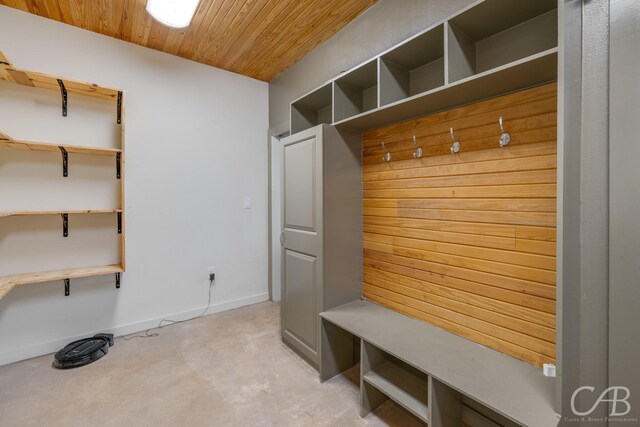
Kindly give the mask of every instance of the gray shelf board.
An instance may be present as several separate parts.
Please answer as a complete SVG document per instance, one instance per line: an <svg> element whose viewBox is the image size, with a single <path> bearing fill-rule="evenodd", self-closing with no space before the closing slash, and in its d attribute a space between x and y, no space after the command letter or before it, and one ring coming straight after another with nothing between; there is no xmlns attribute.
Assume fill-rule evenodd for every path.
<svg viewBox="0 0 640 427"><path fill-rule="evenodd" d="M327 106L331 105L332 95L332 84L329 83L292 102L292 105L297 108L308 110L319 110Z"/></svg>
<svg viewBox="0 0 640 427"><path fill-rule="evenodd" d="M558 7L557 0L513 1L515 0L486 0L463 11L459 14L449 19L448 21L462 31L473 40L478 41L490 36L498 33L557 8Z"/></svg>
<svg viewBox="0 0 640 427"><path fill-rule="evenodd" d="M541 369L519 360L428 324L368 301L357 301L320 313L321 317L422 371L512 420L531 427L551 427L557 425L559 419L554 412L555 380L544 376Z"/></svg>
<svg viewBox="0 0 640 427"><path fill-rule="evenodd" d="M377 85L378 76L377 75L377 58L347 72L335 79L335 83L363 90Z"/></svg>
<svg viewBox="0 0 640 427"><path fill-rule="evenodd" d="M409 98L404 99L334 123L333 125L362 131L376 128L472 103L547 83L557 80L557 47L556 47L502 66L455 82Z"/></svg>
<svg viewBox="0 0 640 427"><path fill-rule="evenodd" d="M368 372L364 374L363 380L370 384L382 392L391 399L423 421L428 423L429 419L427 402L428 394L428 383L426 378L423 380L394 362L388 361Z"/></svg>

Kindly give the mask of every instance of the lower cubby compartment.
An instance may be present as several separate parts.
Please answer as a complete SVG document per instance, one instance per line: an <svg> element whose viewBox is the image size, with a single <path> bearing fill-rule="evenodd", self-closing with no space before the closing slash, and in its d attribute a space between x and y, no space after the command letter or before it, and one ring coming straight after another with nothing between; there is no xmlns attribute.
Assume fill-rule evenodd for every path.
<svg viewBox="0 0 640 427"><path fill-rule="evenodd" d="M429 423L428 396L428 375L419 370L363 340L361 347L361 374L362 400L361 415L364 416L381 404L388 398L397 403L425 423Z"/></svg>
<svg viewBox="0 0 640 427"><path fill-rule="evenodd" d="M521 425L516 423L449 386L430 376L429 381L429 391L430 395L429 404L431 411L431 425L442 427L516 427Z"/></svg>

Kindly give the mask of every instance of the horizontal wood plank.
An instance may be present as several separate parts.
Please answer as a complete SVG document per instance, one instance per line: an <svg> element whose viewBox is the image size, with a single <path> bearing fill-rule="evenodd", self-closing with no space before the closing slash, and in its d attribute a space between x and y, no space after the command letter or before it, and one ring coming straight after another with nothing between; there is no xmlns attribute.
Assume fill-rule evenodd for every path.
<svg viewBox="0 0 640 427"><path fill-rule="evenodd" d="M557 84L549 84L364 133L363 202L364 252L364 294L366 298L536 365L555 361L556 233L557 209ZM504 128L512 135L508 147L499 148L498 116L503 116ZM463 150L457 155L449 154L451 126ZM413 135L425 154L419 159L414 158ZM392 157L391 163L383 161L382 140Z"/></svg>

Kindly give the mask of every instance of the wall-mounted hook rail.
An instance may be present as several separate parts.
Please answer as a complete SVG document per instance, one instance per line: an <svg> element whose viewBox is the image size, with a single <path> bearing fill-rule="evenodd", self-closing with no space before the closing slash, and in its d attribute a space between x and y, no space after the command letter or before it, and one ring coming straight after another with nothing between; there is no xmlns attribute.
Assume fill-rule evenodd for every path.
<svg viewBox="0 0 640 427"><path fill-rule="evenodd" d="M503 126L503 119L501 115L499 118L499 125L502 133L500 137L499 143L501 147L504 147L509 144L510 140L510 133L506 132Z"/></svg>
<svg viewBox="0 0 640 427"><path fill-rule="evenodd" d="M451 148L451 153L455 154L459 152L461 148L461 145L459 141L455 138L453 128L450 128L450 134L453 142Z"/></svg>
<svg viewBox="0 0 640 427"><path fill-rule="evenodd" d="M413 157L418 159L422 157L423 153L422 147L418 146L417 145L416 137L417 136L413 135L413 143L415 147L417 147L413 154Z"/></svg>
<svg viewBox="0 0 640 427"><path fill-rule="evenodd" d="M60 79L56 79L61 91L62 101L62 113L63 117L67 117L67 91L63 81Z"/></svg>
<svg viewBox="0 0 640 427"><path fill-rule="evenodd" d="M117 179L120 179L121 177L121 153L119 152L117 153L116 154L116 175Z"/></svg>
<svg viewBox="0 0 640 427"><path fill-rule="evenodd" d="M66 278L67 279L63 279L64 283L64 292L65 296L69 296L70 294L70 279Z"/></svg>
<svg viewBox="0 0 640 427"><path fill-rule="evenodd" d="M68 227L69 225L68 214L66 213L61 214L61 215L63 226L63 237L68 237Z"/></svg>
<svg viewBox="0 0 640 427"><path fill-rule="evenodd" d="M115 273L115 279L116 289L120 289L120 284L121 278L120 273Z"/></svg>
<svg viewBox="0 0 640 427"><path fill-rule="evenodd" d="M121 234L122 232L122 212L117 212L117 230L118 234Z"/></svg>
<svg viewBox="0 0 640 427"><path fill-rule="evenodd" d="M68 154L67 150L64 147L60 146L58 148L60 149L62 157L63 175L63 177L68 177Z"/></svg>
<svg viewBox="0 0 640 427"><path fill-rule="evenodd" d="M390 162L391 160L391 153L387 150L385 146L384 141L381 142L381 143L383 151L385 151L385 153L383 157L382 156L382 160L386 162Z"/></svg>
<svg viewBox="0 0 640 427"><path fill-rule="evenodd" d="M122 91L118 91L117 98L117 124L121 124L122 106Z"/></svg>

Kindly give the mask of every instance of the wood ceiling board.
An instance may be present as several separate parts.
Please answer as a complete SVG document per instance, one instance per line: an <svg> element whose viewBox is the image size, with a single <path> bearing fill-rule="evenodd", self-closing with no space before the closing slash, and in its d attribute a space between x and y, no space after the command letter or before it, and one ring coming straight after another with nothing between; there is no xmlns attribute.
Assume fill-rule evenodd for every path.
<svg viewBox="0 0 640 427"><path fill-rule="evenodd" d="M265 81L272 80L375 3L378 0L328 0L321 2L314 0L202 0L190 27L181 29L168 28L155 21L145 10L146 0L103 0L99 2L70 0L0 0L0 4L95 32Z"/></svg>

